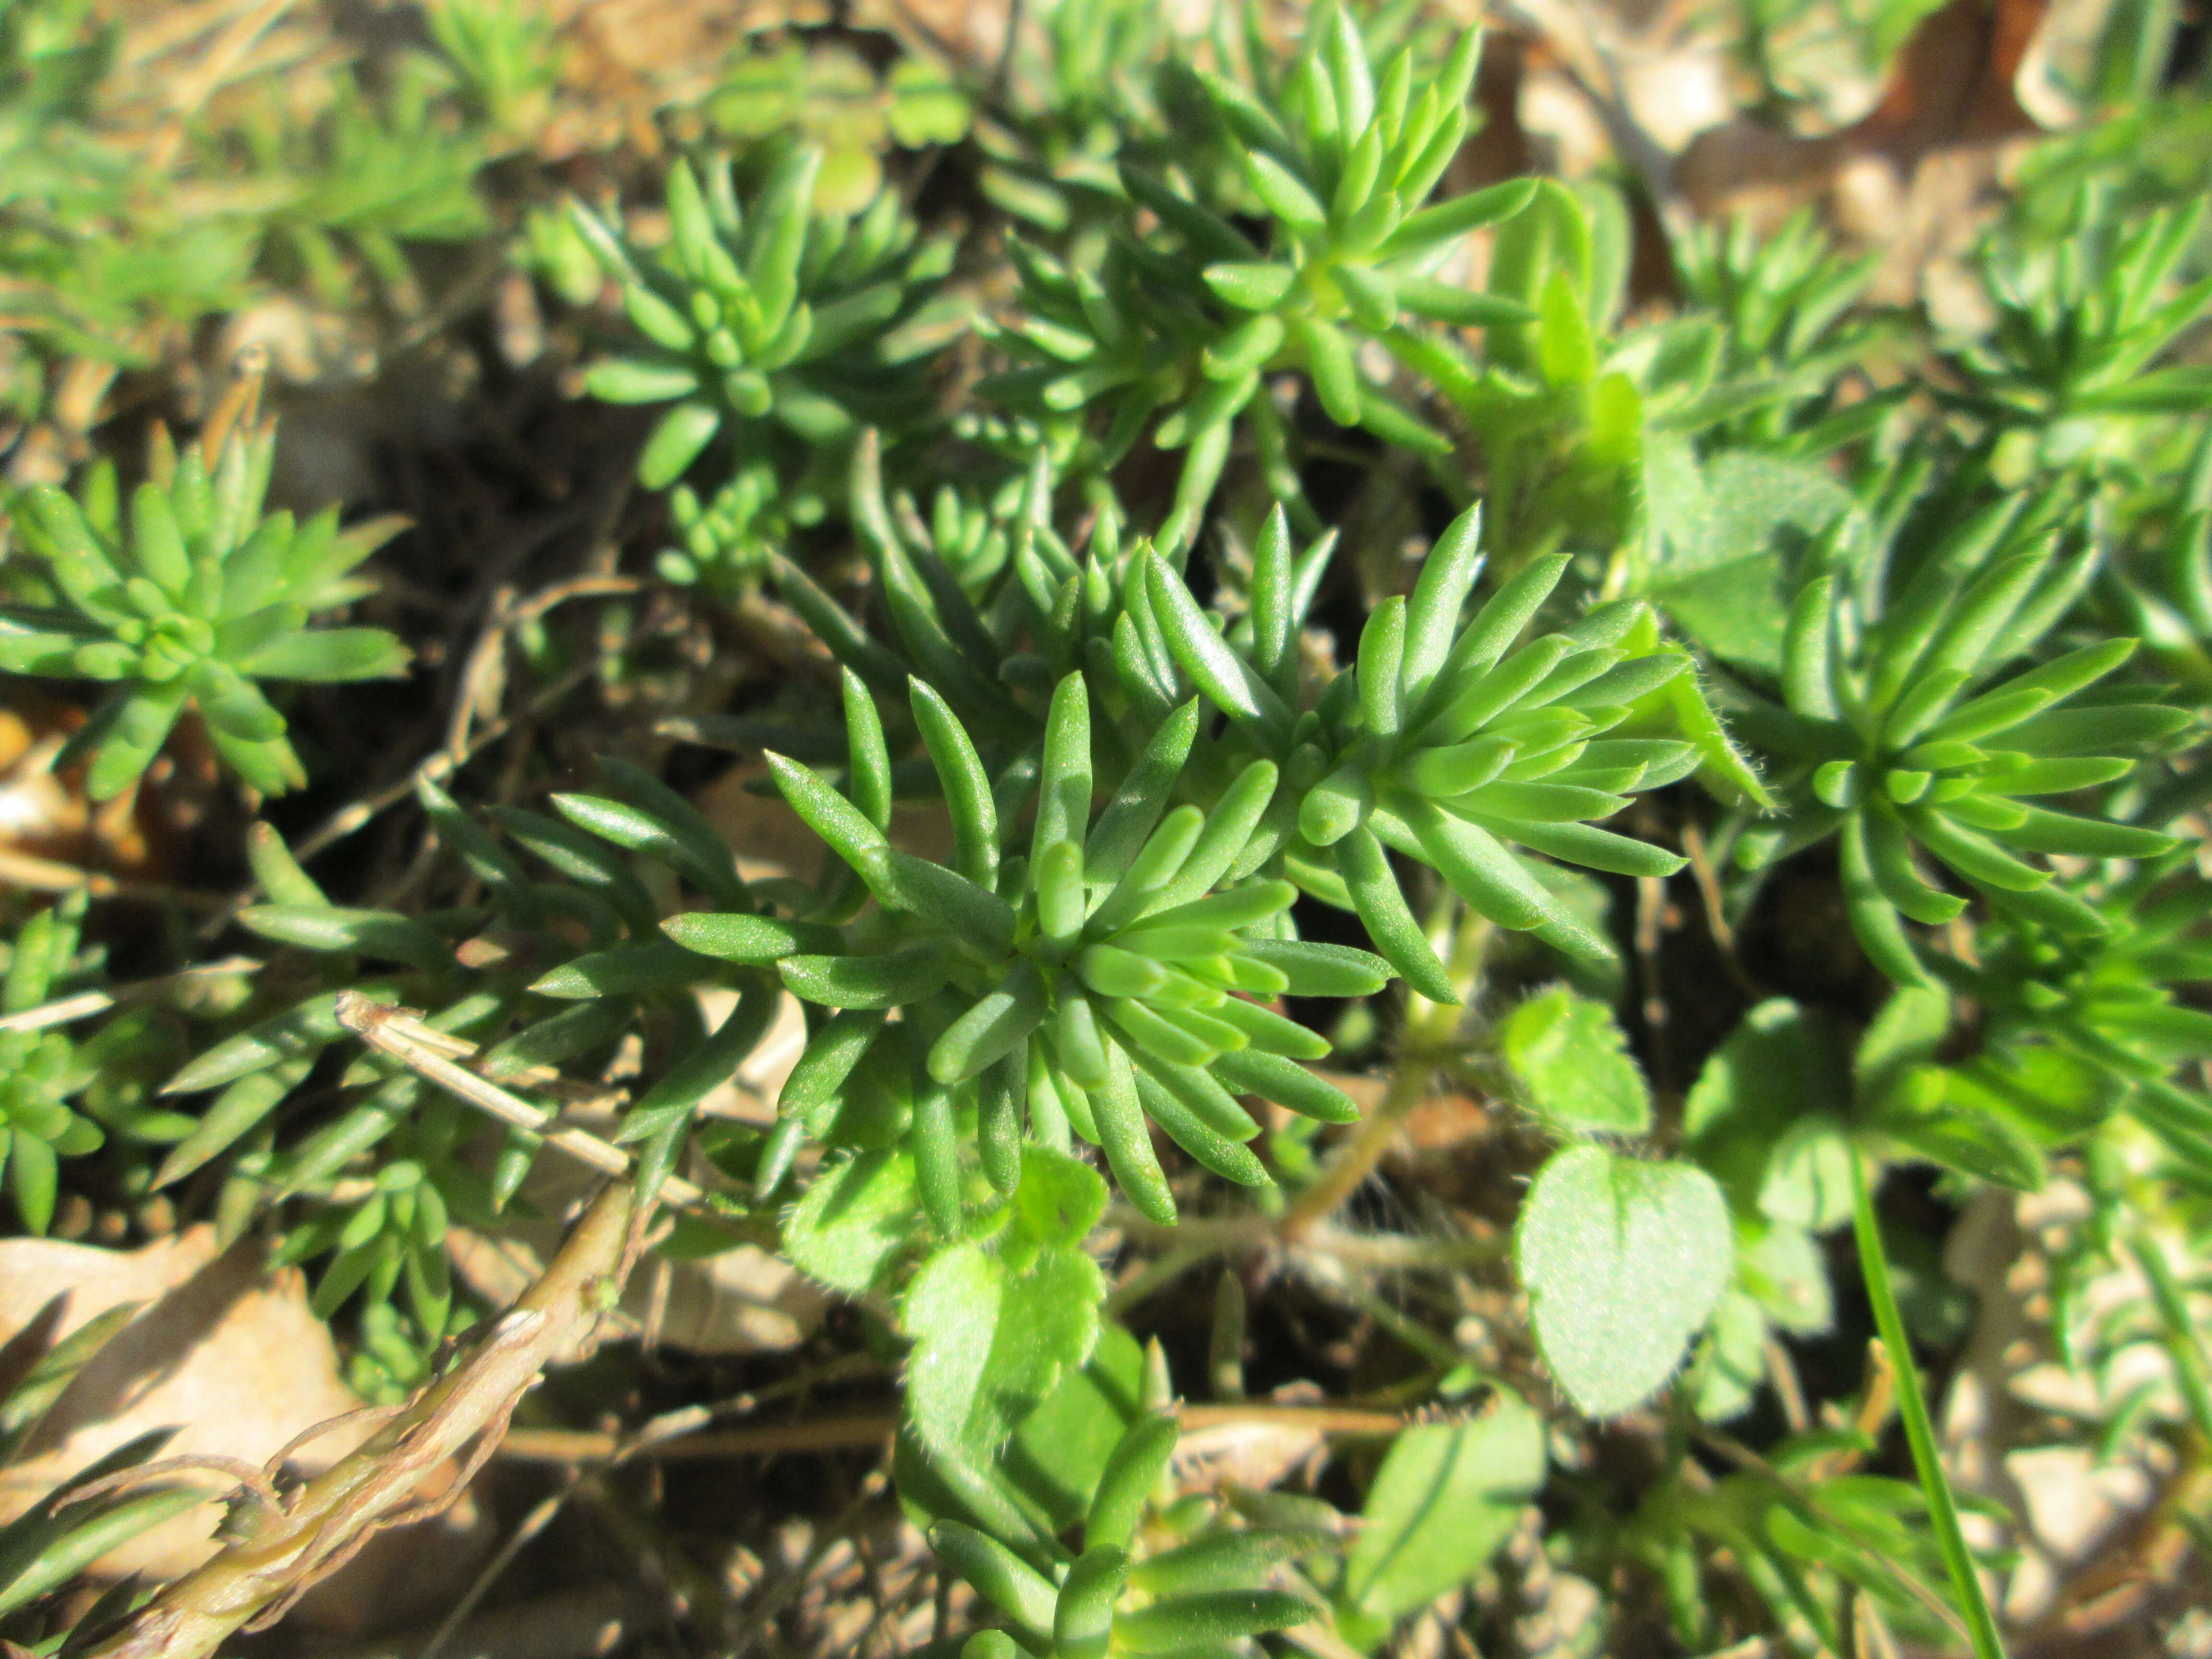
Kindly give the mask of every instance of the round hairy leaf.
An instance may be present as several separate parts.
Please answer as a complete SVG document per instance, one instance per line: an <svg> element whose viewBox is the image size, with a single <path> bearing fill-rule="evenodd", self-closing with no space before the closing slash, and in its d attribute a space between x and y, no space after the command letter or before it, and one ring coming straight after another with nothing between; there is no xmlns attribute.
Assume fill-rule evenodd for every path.
<svg viewBox="0 0 2212 1659"><path fill-rule="evenodd" d="M1618 1414L1647 1399L1666 1382L1708 1318L1730 1275L1733 1238L1724 1199L1713 1178L1688 1164L1641 1162L1590 1145L1565 1148L1547 1162L1529 1192L1516 1234L1520 1276L1529 1294L1538 1344L1560 1386L1580 1409L1594 1418Z"/></svg>
<svg viewBox="0 0 2212 1659"><path fill-rule="evenodd" d="M1048 1394L1066 1370L1083 1364L1097 1339L1104 1283L1099 1269L1081 1250L1066 1245L1043 1249L1022 1269L972 1242L940 1250L918 1272L903 1300L903 1321L917 1341L908 1375L908 1408L923 1444L941 1455L981 1460L994 1454L1026 1412Z"/></svg>
<svg viewBox="0 0 2212 1659"><path fill-rule="evenodd" d="M902 1150L864 1152L817 1176L785 1224L784 1246L793 1262L812 1277L854 1296L865 1292L891 1259L915 1236L919 1206L913 1157Z"/></svg>

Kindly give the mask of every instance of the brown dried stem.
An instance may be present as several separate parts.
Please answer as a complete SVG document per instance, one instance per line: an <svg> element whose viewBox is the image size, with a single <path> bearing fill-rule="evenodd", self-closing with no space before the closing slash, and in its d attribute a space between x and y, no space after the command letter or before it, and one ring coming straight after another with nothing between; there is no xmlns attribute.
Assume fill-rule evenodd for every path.
<svg viewBox="0 0 2212 1659"><path fill-rule="evenodd" d="M888 1443L898 1427L898 1418L887 1411L799 1419L790 1422L703 1430L627 1446L620 1436L608 1431L522 1428L507 1435L500 1455L525 1462L586 1463L617 1455L673 1462L772 1455L782 1453L847 1449ZM1176 1413L1186 1432L1231 1425L1268 1425L1343 1437L1386 1437L1397 1433L1410 1420L1401 1412L1261 1401L1242 1401L1220 1405L1182 1405Z"/></svg>
<svg viewBox="0 0 2212 1659"><path fill-rule="evenodd" d="M307 1484L282 1511L260 1513L255 1531L170 1587L88 1656L88 1659L208 1659L232 1633L274 1623L301 1594L344 1563L378 1530L426 1517L458 1498L475 1470L497 1448L514 1407L555 1353L573 1346L614 1303L633 1255L632 1195L626 1183L606 1187L580 1220L545 1273L456 1364L362 1446ZM459 1458L462 1471L436 1497L424 1495L433 1480Z"/></svg>
<svg viewBox="0 0 2212 1659"><path fill-rule="evenodd" d="M415 1012L379 1004L355 991L337 994L337 1018L366 1042L468 1103L511 1126L543 1136L548 1144L609 1176L627 1180L633 1172L633 1159L618 1147L580 1128L561 1124L554 1113L530 1103L453 1061L448 1053L471 1054L474 1048L423 1025ZM672 1174L663 1179L659 1196L665 1203L712 1218L715 1213L700 1187Z"/></svg>

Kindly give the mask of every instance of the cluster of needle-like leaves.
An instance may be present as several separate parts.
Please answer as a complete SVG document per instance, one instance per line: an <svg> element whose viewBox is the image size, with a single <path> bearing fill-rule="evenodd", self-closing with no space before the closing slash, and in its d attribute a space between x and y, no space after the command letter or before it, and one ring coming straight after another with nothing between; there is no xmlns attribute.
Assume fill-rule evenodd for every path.
<svg viewBox="0 0 2212 1659"><path fill-rule="evenodd" d="M1306 1527L1237 1525L1233 1515L1183 1516L1180 1528L1152 1522L1151 1503L1180 1436L1173 1413L1157 1410L1137 1419L1114 1445L1082 1520L1083 1549L1048 1576L1023 1552L960 1520L940 1520L931 1528L931 1544L950 1568L975 1589L1007 1626L977 1634L961 1649L963 1659L1014 1659L1019 1655L1103 1656L1112 1652L1170 1652L1237 1642L1308 1621L1316 1611L1310 1601L1268 1583L1277 1565L1337 1547L1334 1529L1313 1524L1310 1510L1298 1512ZM1294 1510L1294 1499L1273 1507Z"/></svg>
<svg viewBox="0 0 2212 1659"><path fill-rule="evenodd" d="M671 934L693 949L744 962L775 958L784 982L807 1002L841 1012L822 1023L783 1096L786 1111L834 1115L842 1091L868 1086L890 1054L911 1092L910 1138L922 1199L940 1232L961 1235L959 1123L972 1116L978 1159L993 1186L1012 1192L1024 1137L1064 1152L1073 1136L1101 1147L1131 1201L1161 1221L1176 1212L1145 1124L1148 1117L1203 1165L1244 1186L1272 1183L1246 1146L1259 1127L1235 1096L1253 1093L1331 1121L1357 1117L1351 1102L1293 1062L1327 1054L1328 1044L1261 1003L1280 994L1362 995L1382 987L1383 965L1364 953L1285 938L1281 922L1296 889L1282 880L1253 879L1255 836L1277 786L1273 763L1254 760L1208 811L1172 802L1200 720L1192 701L1165 722L1094 820L1091 703L1081 675L1069 675L1054 692L1026 853L1006 852L990 778L969 734L941 696L915 681L912 712L951 811L957 850L953 868L930 862L889 843L890 762L870 694L848 670L846 702L854 748L851 799L798 762L770 757L785 798L865 882L884 916L832 936L752 916L696 915L670 923Z"/></svg>
<svg viewBox="0 0 2212 1659"><path fill-rule="evenodd" d="M1479 32L1467 31L1431 80L1411 48L1398 52L1378 78L1351 15L1330 5L1311 20L1301 53L1279 73L1261 69L1256 86L1212 70L1197 72L1214 128L1206 137L1242 174L1233 199L1194 195L1131 161L1119 167L1128 212L1096 271L1038 249L1019 249L1023 307L998 334L1022 364L995 383L1000 394L1049 416L1108 406L1112 416L1097 439L1103 460L1119 459L1157 415L1156 444L1191 449L1173 527L1160 538L1172 547L1188 533L1224 464L1235 419L1249 409L1267 415L1258 395L1263 374L1289 368L1305 371L1329 419L1425 452L1448 452L1449 441L1392 397L1359 363L1360 344L1423 323L1482 324L1527 319L1525 306L1439 280L1432 274L1468 231L1510 215L1528 201L1534 185L1522 179L1424 208L1468 130L1467 98L1481 48ZM1257 241L1234 222L1255 208L1267 231ZM1140 234L1139 213L1157 227Z"/></svg>
<svg viewBox="0 0 2212 1659"><path fill-rule="evenodd" d="M116 796L142 775L187 707L198 710L219 752L249 785L267 793L282 793L307 781L282 715L259 689L257 680L341 682L398 675L410 654L394 635L372 628L313 629L310 617L347 603L362 590L346 575L392 532L387 520L340 532L335 507L298 525L289 512L263 513L275 444L274 418L255 424L249 407L179 454L158 428L146 480L123 503L112 467L98 469L75 496L51 485L34 486L21 495L15 525L22 546L40 561L50 604L0 605L0 667L13 672L108 682L115 689L70 743L69 757L88 759L88 785L95 799Z"/></svg>
<svg viewBox="0 0 2212 1659"><path fill-rule="evenodd" d="M2032 476L2034 467L2125 467L2131 442L2141 442L2141 423L2112 416L2201 412L2212 399L2212 371L2197 363L2153 364L2212 307L2212 275L2175 285L2204 222L2202 200L2126 220L2103 210L2094 187L2080 191L2060 234L2032 241L2001 234L1985 252L1982 267L1998 317L1989 338L1964 343L1954 360L1966 383L1959 403L2003 434L1998 465L2014 482Z"/></svg>
<svg viewBox="0 0 2212 1659"><path fill-rule="evenodd" d="M1856 569L1815 577L1798 597L1790 617L1783 674L1784 708L1746 699L1739 727L1761 748L1789 762L1783 822L1746 835L1738 856L1753 866L1839 831L1842 884L1854 931L1884 972L1906 984L1927 976L1900 918L1937 926L1959 917L1966 903L1916 861L1916 848L1996 907L2065 935L2096 935L2106 926L2095 911L2055 879L2043 855L2131 859L2164 854L2173 843L2160 831L2043 807L2039 798L2076 793L2124 776L2143 750L2185 730L2191 717L2157 701L2157 688L2130 682L2100 687L2134 652L2132 640L2099 640L1998 678L2034 651L2062 622L2097 564L2098 549L2072 544L2050 503L2009 499L1987 507L1924 545L1917 569L1892 570L1895 545L1863 555Z"/></svg>
<svg viewBox="0 0 2212 1659"><path fill-rule="evenodd" d="M32 1233L45 1233L52 1219L58 1188L58 1158L94 1152L106 1139L98 1125L72 1107L70 1099L97 1076L98 1066L87 1065L69 1035L60 1029L12 1026L0 1030L0 1166L6 1169L16 1211ZM11 946L0 992L0 1015L21 1016L38 1007L75 962L84 904L81 897L65 911L55 908L40 912L21 927Z"/></svg>
<svg viewBox="0 0 2212 1659"><path fill-rule="evenodd" d="M1507 927L1527 929L1571 953L1602 956L1608 950L1515 853L1513 844L1584 866L1641 877L1664 877L1681 866L1679 856L1593 824L1623 810L1632 792L1674 782L1698 766L1697 746L1669 737L1606 737L1692 667L1685 653L1635 647L1643 607L1623 602L1594 611L1570 629L1517 643L1565 573L1566 555L1538 560L1516 574L1462 626L1461 611L1481 568L1479 514L1471 510L1437 542L1410 598L1388 599L1367 619L1355 665L1323 697L1318 735L1334 766L1301 800L1297 824L1306 843L1332 849L1334 875L1380 947L1414 987L1439 1001L1454 1000L1449 977L1404 902L1383 852L1387 845L1430 865L1475 911Z"/></svg>
<svg viewBox="0 0 2212 1659"><path fill-rule="evenodd" d="M768 176L748 210L740 205L728 156L715 157L702 179L685 161L671 169L667 190L668 245L646 257L599 216L579 204L571 210L645 346L594 363L585 378L592 396L617 404L668 404L639 458L639 481L657 489L676 483L721 434L742 454L771 428L799 459L783 483L799 494L784 510L799 522L821 516L820 480L800 476L805 459L825 448L834 459L863 424L902 425L924 413L919 346L896 336L950 264L949 243L915 244L916 228L889 191L853 218L823 216L814 201L820 149L805 144L791 148Z"/></svg>
<svg viewBox="0 0 2212 1659"><path fill-rule="evenodd" d="M1668 1447L1627 1519L1569 1536L1622 1586L1656 1577L1682 1652L1776 1639L1822 1652L1995 1638L1911 1360L1874 1190L1885 1159L2021 1191L2068 1179L2094 1209L2053 1267L2058 1300L2123 1249L2149 1290L2112 1303L2160 1342L2179 1387L2107 1427L2212 1412L2187 1260L2211 1235L2203 772L2185 743L2212 670L2212 442L2182 429L2208 387L2189 331L2212 303L2190 208L2124 215L2093 190L1987 246L1992 327L1958 337L1863 303L1874 263L1838 258L1810 222L1685 236L1672 312L1650 297L1627 198L1604 179L1512 179L1435 202L1471 129L1478 34L1324 3L1280 51L1260 6L1198 38L1129 0L1060 0L1017 32L988 89L911 57L879 70L823 41L738 59L690 124L751 148L669 169L663 214L538 213L525 227L538 273L573 308L618 299L628 334L582 374L599 401L659 409L635 475L666 501L651 601L703 642L772 622L796 672L653 711L658 735L745 752L826 856L750 879L711 818L652 766L610 758L586 789L524 744L486 810L460 742L414 774L425 843L394 898L339 904L263 824L246 848L256 891L221 912L258 940L222 1040L161 1067L185 1110L153 1110L99 1037L70 1038L79 900L20 927L0 1005L0 1152L24 1223L43 1231L77 1153L313 1271L313 1307L355 1317L356 1386L381 1399L417 1386L482 1309L451 1270L453 1236L507 1226L547 1146L681 1208L672 1250L769 1245L904 1348L899 1494L976 1609L965 1659L1381 1650L1397 1619L1468 1584L1519 1523L1576 1422L1636 1410L1680 1376L1675 1421L1727 1422L1838 1320L1826 1237L1851 1224L1888 1367L1724 1480ZM264 514L272 434L235 401L125 497L112 469L12 497L0 668L116 688L70 748L101 798L130 787L188 708L258 791L305 781L264 681L395 674L405 653L375 629L311 629L383 532ZM1206 1255L1197 1245L1118 1277L1182 1212L1245 1203L1208 1238L1283 1247L1412 1356L1389 1399L1484 1401L1394 1435L1354 1529L1318 1498L1162 1492L1178 1437L1164 1370L1111 1316ZM1514 1204L1510 1247L1406 1237L1371 1253L1478 1290L1484 1313L1432 1330L1325 1221L1437 1071L1492 1083L1553 1146ZM386 133L348 105L278 246L323 294L345 288L343 236L398 301L411 277L394 237L460 233L474 153L434 154L440 106L409 94ZM507 137L562 88L532 19L449 0L432 28ZM1730 930L1792 877L1834 889L1866 961L1813 909L1782 916L1850 985L1833 1007L1759 986L1771 959ZM1667 1006L1696 914L1751 1007L1717 1044ZM1217 1291L1208 1380L1237 1399L1248 1274L1234 1263ZM1640 1026L1600 1001L1632 884L1645 997ZM1360 1111L1334 1073L1396 1045L1384 1118L1331 1149ZM643 708L634 634L600 631L606 708ZM1919 1483L1854 1470L1895 1407ZM976 214L962 258L915 225L950 200ZM0 18L0 120L19 99L20 40ZM805 1028L788 1072L758 1062L779 1016ZM1912 1334L1943 1334L1928 1278Z"/></svg>

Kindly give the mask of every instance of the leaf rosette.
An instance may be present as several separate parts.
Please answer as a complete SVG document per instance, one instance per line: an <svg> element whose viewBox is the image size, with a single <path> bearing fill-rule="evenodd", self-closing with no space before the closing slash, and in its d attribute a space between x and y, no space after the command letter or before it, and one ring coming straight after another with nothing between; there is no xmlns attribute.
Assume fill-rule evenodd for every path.
<svg viewBox="0 0 2212 1659"><path fill-rule="evenodd" d="M946 702L918 680L910 688L913 713L948 805L957 848L950 867L890 843L890 762L872 698L848 671L846 698L854 750L853 798L786 757L769 758L784 797L853 870L860 887L830 902L852 911L872 895L879 910L842 929L737 915L678 917L667 930L690 949L732 960L775 961L785 983L805 1002L837 1012L820 1024L782 1095L783 1113L831 1115L841 1091L882 1076L880 1050L905 1054L905 1078L896 1078L924 1205L942 1232L961 1233L961 1126L972 1120L982 1173L1003 1193L1018 1182L1024 1134L1060 1151L1077 1138L1102 1147L1121 1188L1145 1213L1168 1222L1176 1209L1146 1125L1148 1118L1207 1170L1248 1187L1272 1184L1249 1146L1259 1127L1236 1097L1250 1093L1330 1122L1356 1118L1351 1101L1297 1063L1328 1053L1328 1042L1266 1006L1261 998L1368 995L1386 983L1387 966L1366 952L1295 939L1286 926L1294 886L1253 874L1268 844L1254 837L1277 789L1275 765L1252 760L1208 811L1173 799L1200 726L1194 698L1164 722L1094 820L1091 702L1081 675L1069 674L1054 690L1038 770L1037 805L1025 855L1003 856L1000 809L980 754Z"/></svg>
<svg viewBox="0 0 2212 1659"><path fill-rule="evenodd" d="M726 156L708 167L705 184L685 161L671 170L667 191L671 242L658 260L642 261L606 222L580 204L571 204L574 224L620 293L625 313L647 344L587 368L586 388L603 402L667 405L638 460L638 479L653 489L674 484L718 436L765 420L806 448L842 447L869 420L902 426L920 412L918 352L898 346L893 336L949 264L950 246L939 241L915 246L915 226L888 191L851 220L818 216L816 194L822 151L806 144L792 149L771 172L749 212L738 202ZM799 518L820 517L824 497L819 479L793 507Z"/></svg>
<svg viewBox="0 0 2212 1659"><path fill-rule="evenodd" d="M1098 453L1109 465L1123 455L1157 413L1156 443L1190 453L1163 548L1184 546L1224 465L1235 420L1247 410L1273 428L1279 418L1259 392L1264 376L1290 368L1305 372L1328 419L1419 453L1448 454L1452 441L1396 400L1359 367L1359 347L1433 324L1455 327L1526 323L1531 311L1512 297L1467 291L1434 275L1468 232L1512 216L1533 198L1534 182L1518 179L1424 208L1465 137L1481 31L1462 30L1441 64L1420 64L1411 48L1397 52L1378 76L1357 23L1334 4L1316 12L1298 55L1277 80L1255 65L1256 86L1208 70L1188 70L1197 119L1182 137L1214 166L1187 166L1211 186L1188 191L1164 174L1125 157L1116 169L1127 219L1094 267L1018 244L1021 309L991 331L1018 364L993 383L1002 396L1060 420L1099 404L1113 408Z"/></svg>
<svg viewBox="0 0 2212 1659"><path fill-rule="evenodd" d="M1745 695L1736 717L1748 736L1791 763L1781 820L1744 836L1737 860L1752 868L1838 832L1844 896L1854 931L1878 967L1904 984L1928 981L1903 919L1936 927L1960 916L1967 901L1929 879L1915 853L1929 858L1998 908L2065 936L2095 936L2106 926L2095 909L2060 884L2040 855L2128 860L2158 857L2175 844L2160 831L2043 807L2038 798L2087 791L2126 775L2142 755L2188 727L2188 712L2158 702L2155 686L2102 684L2134 653L2136 641L2111 638L2073 649L1989 684L1999 671L2036 648L2067 614L2097 568L2094 545L2063 557L2045 504L2007 501L1986 508L1946 536L1891 595L1884 596L1880 560L1856 583L1832 573L1811 580L1795 600L1784 647L1782 708Z"/></svg>
<svg viewBox="0 0 2212 1659"><path fill-rule="evenodd" d="M1463 627L1460 613L1481 570L1479 510L1469 509L1431 551L1412 596L1384 600L1363 629L1356 667L1338 678L1300 726L1307 746L1295 764L1322 775L1300 799L1289 868L1316 892L1357 911L1384 956L1425 997L1458 1000L1388 866L1387 848L1431 866L1469 906L1501 926L1527 930L1569 953L1602 957L1609 950L1514 851L1516 846L1573 864L1640 877L1666 877L1682 866L1679 855L1595 825L1625 808L1632 793L1680 780L1701 763L1698 746L1669 737L1607 737L1691 669L1686 653L1659 644L1641 605L1619 603L1595 610L1571 628L1516 644L1566 571L1566 555L1536 559L1510 577ZM1261 550L1255 589L1285 580L1287 534L1277 529Z"/></svg>
<svg viewBox="0 0 2212 1659"><path fill-rule="evenodd" d="M309 629L311 614L343 604L363 591L346 576L398 527L388 518L340 532L335 507L299 526L289 513L262 514L275 453L275 417L254 423L250 382L240 407L181 454L157 430L148 479L131 494L126 519L111 465L96 467L76 497L52 485L34 485L21 495L13 520L22 545L41 562L60 603L47 609L0 605L0 671L106 682L116 690L69 744L58 764L89 760L87 788L96 800L118 796L144 772L188 706L198 708L222 757L252 787L273 795L303 784L307 776L287 737L288 723L256 684L259 679L331 683L399 676L410 655L396 635L374 628Z"/></svg>

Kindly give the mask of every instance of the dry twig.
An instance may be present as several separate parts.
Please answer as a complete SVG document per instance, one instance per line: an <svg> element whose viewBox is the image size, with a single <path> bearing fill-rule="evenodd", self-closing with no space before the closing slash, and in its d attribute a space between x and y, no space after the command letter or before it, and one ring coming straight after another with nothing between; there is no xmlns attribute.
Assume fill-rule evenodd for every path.
<svg viewBox="0 0 2212 1659"><path fill-rule="evenodd" d="M618 1147L583 1129L559 1124L555 1114L529 1103L455 1063L450 1054L474 1052L472 1048L422 1025L413 1012L386 1006L351 990L337 995L337 1019L367 1042L466 1103L508 1124L543 1136L547 1143L610 1176L626 1180L632 1172L632 1159ZM696 1213L715 1215L702 1188L678 1176L665 1176L659 1194L663 1201Z"/></svg>
<svg viewBox="0 0 2212 1659"><path fill-rule="evenodd" d="M791 1452L850 1449L888 1442L896 1431L899 1419L889 1412L854 1413L671 1435L638 1445L609 1431L539 1429L511 1431L501 1447L501 1456L534 1462L583 1463L617 1455L667 1461L693 1461L767 1455ZM1186 1433L1229 1425L1263 1425L1305 1430L1337 1437L1388 1437L1404 1428L1408 1419L1401 1413L1337 1407L1243 1401L1225 1405L1183 1405L1178 1416Z"/></svg>
<svg viewBox="0 0 2212 1659"><path fill-rule="evenodd" d="M233 957L123 986L82 992L0 1018L0 1031L39 1030L81 1019L108 1010L121 1003L198 979L258 971L263 964L256 958Z"/></svg>
<svg viewBox="0 0 2212 1659"><path fill-rule="evenodd" d="M614 1303L633 1257L632 1196L626 1184L606 1187L578 1223L546 1273L452 1368L355 1451L307 1483L282 1510L259 1510L252 1533L171 1586L88 1656L88 1659L208 1659L231 1634L271 1625L306 1590L342 1565L378 1530L429 1517L459 1498L474 1473L498 1446L513 1409L554 1353L573 1346ZM432 1477L458 1458L462 1468L440 1496L423 1496Z"/></svg>

